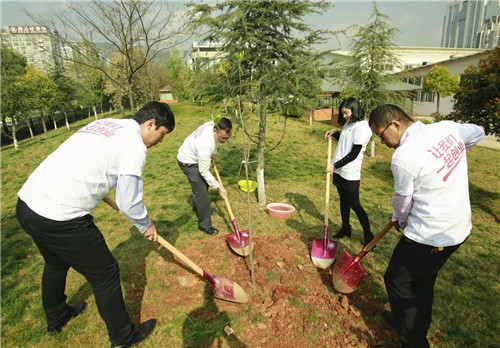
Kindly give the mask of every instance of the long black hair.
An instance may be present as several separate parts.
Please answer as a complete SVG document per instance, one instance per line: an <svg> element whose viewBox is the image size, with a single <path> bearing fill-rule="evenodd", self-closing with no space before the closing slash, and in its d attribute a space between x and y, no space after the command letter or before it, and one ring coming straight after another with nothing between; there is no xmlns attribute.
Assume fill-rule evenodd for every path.
<svg viewBox="0 0 500 348"><path fill-rule="evenodd" d="M364 120L364 116L365 114L363 109L359 103L355 98L347 98L342 101L338 109L339 110L338 119L338 123L339 125L343 125L347 122L345 120L341 115L341 110L342 108L346 108L350 110L352 114L350 122L356 122Z"/></svg>

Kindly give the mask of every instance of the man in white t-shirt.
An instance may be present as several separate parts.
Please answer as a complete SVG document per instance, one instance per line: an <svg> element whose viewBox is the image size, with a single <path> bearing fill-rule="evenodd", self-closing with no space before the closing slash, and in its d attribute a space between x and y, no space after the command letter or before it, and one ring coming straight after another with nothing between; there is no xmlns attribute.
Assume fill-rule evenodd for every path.
<svg viewBox="0 0 500 348"><path fill-rule="evenodd" d="M95 121L83 127L64 142L33 171L18 193L17 217L21 226L33 239L43 256L45 264L42 280L42 299L47 321L47 333L53 335L59 333L69 320L77 316L85 310L87 304L83 302L70 306L66 304L65 288L67 273L70 267L83 275L92 286L99 313L106 324L112 347L128 347L145 339L155 327L156 319L151 319L139 325L133 325L125 308L120 282L119 268L116 260L109 250L101 233L90 214L93 208L116 186L116 202L123 214L132 221L144 237L152 241L157 241L158 237L155 225L151 223L146 209L142 202L143 190L142 172L146 162L147 149L162 141L165 135L175 128L174 116L168 105L160 102L148 102L130 119L103 119Z"/></svg>
<svg viewBox="0 0 500 348"><path fill-rule="evenodd" d="M212 225L210 204L208 192L209 187L217 189L221 197L225 197L227 194L226 190L217 181L210 171L211 160L216 158L217 148L220 143L225 143L230 137L232 133L232 122L228 119L224 117L216 124L212 121L206 122L199 127L186 138L178 151L177 161L179 166L188 179L192 189L193 209L198 217L198 228L208 234L213 236L219 232Z"/></svg>
<svg viewBox="0 0 500 348"><path fill-rule="evenodd" d="M393 199L393 221L397 222L397 229L404 228L404 235L395 248L384 277L392 312L384 311L384 319L396 328L403 347L422 348L429 347L427 332L430 326L435 281L438 273L448 258L466 239L472 229L468 182L466 151L478 143L484 136L484 130L479 126L446 121L425 125L419 121L415 122L402 110L396 106L388 104L377 107L371 114L369 122L371 129L387 147L396 149L392 157L391 166L394 178L395 192Z"/></svg>

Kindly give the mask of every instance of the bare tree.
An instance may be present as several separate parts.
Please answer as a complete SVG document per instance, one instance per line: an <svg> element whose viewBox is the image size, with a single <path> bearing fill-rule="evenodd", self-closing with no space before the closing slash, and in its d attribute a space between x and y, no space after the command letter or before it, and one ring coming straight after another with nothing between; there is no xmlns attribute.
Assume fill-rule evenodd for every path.
<svg viewBox="0 0 500 348"><path fill-rule="evenodd" d="M103 72L107 78L120 89L127 91L131 109L135 109L133 92L134 84L134 76L150 62L166 51L189 39L191 35L189 30L187 21L183 20L182 11L176 9L175 3L163 1L131 0L118 0L108 1L92 0L88 2L63 2L64 9L58 12L51 13L50 18L37 15L25 11L35 22L48 28L51 35L63 46L71 48L74 54L65 55L63 50L57 52L61 58L94 68ZM108 68L113 66L114 62L107 58L118 52L125 58L126 80L113 78L108 72ZM103 65L95 60L95 55L104 57L107 64ZM139 59L135 57L137 47L145 54ZM81 45L82 41L89 44Z"/></svg>

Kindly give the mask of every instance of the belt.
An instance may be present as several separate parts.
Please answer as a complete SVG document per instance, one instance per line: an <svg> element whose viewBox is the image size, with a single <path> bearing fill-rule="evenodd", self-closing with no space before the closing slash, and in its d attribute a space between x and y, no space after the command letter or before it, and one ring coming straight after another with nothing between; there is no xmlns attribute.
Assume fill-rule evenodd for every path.
<svg viewBox="0 0 500 348"><path fill-rule="evenodd" d="M179 165L179 166L183 167L187 167L188 168L198 166L198 164L196 163L191 164L180 162L178 159L177 161Z"/></svg>

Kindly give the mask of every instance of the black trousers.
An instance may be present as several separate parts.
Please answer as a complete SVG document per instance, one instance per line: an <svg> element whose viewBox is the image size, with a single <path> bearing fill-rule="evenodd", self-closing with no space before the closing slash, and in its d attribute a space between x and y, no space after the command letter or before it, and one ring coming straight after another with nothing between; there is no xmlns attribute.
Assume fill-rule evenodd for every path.
<svg viewBox="0 0 500 348"><path fill-rule="evenodd" d="M188 179L192 189L192 197L194 209L198 219L198 228L201 230L205 230L212 227L210 203L208 191L209 186L205 180L201 175L197 164L185 164L177 160L179 166Z"/></svg>
<svg viewBox="0 0 500 348"><path fill-rule="evenodd" d="M452 253L458 249L461 244L443 248L442 252L436 248L415 242L404 236L396 246L385 274L385 284L397 327L397 334L404 348L428 348L427 332L430 326L435 282L438 273Z"/></svg>
<svg viewBox="0 0 500 348"><path fill-rule="evenodd" d="M103 235L94 223L92 215L88 215L68 221L54 221L41 216L30 209L20 198L17 203L17 217L22 228L33 238L45 261L42 279L42 300L48 326L53 327L59 326L70 307L66 303L65 289L67 274L70 267L83 275L92 286L98 310L107 327L111 343L115 345L127 343L132 337L133 331L133 325L126 310L121 289L118 264L106 245Z"/></svg>
<svg viewBox="0 0 500 348"><path fill-rule="evenodd" d="M344 179L339 175L335 173L334 175L333 182L337 189L340 200L340 208L342 221L342 225L347 228L350 224L350 210L352 209L356 214L363 229L365 240L372 235L368 216L361 204L359 198L359 193L360 181L351 181Z"/></svg>

